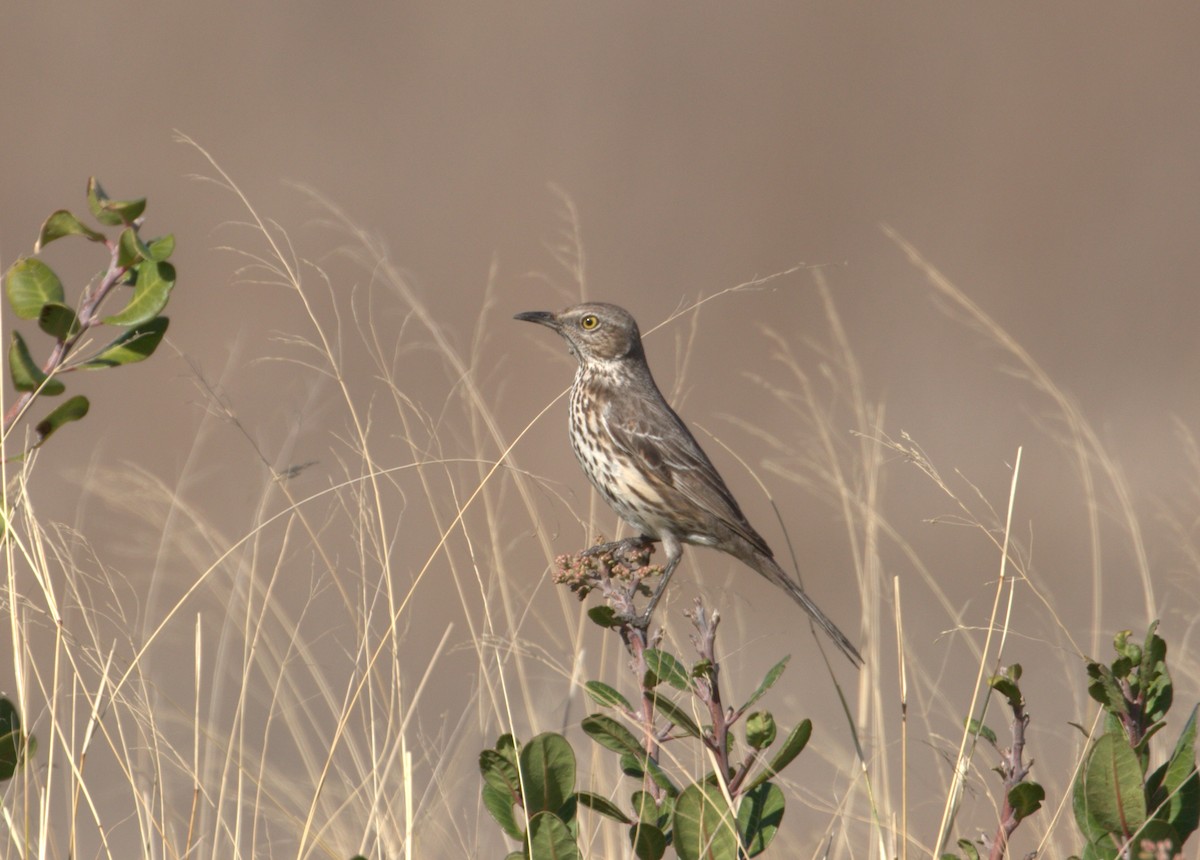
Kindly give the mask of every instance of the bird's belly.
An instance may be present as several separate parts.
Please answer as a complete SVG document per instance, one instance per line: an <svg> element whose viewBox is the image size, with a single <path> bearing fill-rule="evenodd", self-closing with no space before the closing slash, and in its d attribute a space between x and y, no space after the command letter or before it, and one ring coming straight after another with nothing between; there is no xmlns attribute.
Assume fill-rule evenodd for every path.
<svg viewBox="0 0 1200 860"><path fill-rule="evenodd" d="M596 457L594 453L580 445L572 445L583 470L592 484L608 504L619 516L642 534L657 538L670 529L671 521L662 513L666 507L659 489L638 468L621 457Z"/></svg>

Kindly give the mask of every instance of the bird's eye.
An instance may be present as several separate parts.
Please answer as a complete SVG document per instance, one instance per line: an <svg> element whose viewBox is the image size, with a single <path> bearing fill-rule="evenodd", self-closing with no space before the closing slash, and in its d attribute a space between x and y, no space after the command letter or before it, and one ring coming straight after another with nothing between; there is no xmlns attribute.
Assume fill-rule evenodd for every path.
<svg viewBox="0 0 1200 860"><path fill-rule="evenodd" d="M598 327L599 321L596 315L592 314L588 314L581 318L580 323L581 327L585 330L592 330Z"/></svg>

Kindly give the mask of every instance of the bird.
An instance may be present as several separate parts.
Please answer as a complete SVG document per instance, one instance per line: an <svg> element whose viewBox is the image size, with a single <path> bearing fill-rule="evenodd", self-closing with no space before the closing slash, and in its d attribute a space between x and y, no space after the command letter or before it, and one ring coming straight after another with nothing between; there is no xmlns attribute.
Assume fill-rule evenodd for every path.
<svg viewBox="0 0 1200 860"><path fill-rule="evenodd" d="M515 314L515 319L545 326L562 336L579 365L569 395L569 436L574 453L588 479L612 509L640 534L641 542L661 541L666 557L662 575L639 622L644 627L681 558L684 544L710 547L729 554L788 593L858 668L864 661L852 642L780 566L766 541L750 524L728 487L691 432L663 396L652 376L635 317L615 304L594 302L574 305L558 312L532 311Z"/></svg>

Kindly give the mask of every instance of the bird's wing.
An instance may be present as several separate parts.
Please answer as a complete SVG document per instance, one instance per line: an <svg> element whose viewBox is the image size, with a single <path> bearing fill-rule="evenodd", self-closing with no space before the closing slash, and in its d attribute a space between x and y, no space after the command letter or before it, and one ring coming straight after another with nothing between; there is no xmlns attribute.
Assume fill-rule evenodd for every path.
<svg viewBox="0 0 1200 860"><path fill-rule="evenodd" d="M770 556L771 552L764 540L751 526L713 464L678 416L663 401L658 409L642 408L634 409L620 408L621 400L612 400L603 413L603 422L617 448L645 467L646 471L668 487L672 488L701 513L713 516L760 551Z"/></svg>

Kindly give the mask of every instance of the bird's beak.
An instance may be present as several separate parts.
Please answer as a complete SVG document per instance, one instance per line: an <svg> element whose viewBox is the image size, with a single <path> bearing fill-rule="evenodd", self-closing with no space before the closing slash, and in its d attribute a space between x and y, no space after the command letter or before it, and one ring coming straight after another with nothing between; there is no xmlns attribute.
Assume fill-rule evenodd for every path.
<svg viewBox="0 0 1200 860"><path fill-rule="evenodd" d="M557 317L555 314L545 311L530 311L516 314L514 319L536 323L546 326L557 331L559 327Z"/></svg>

